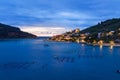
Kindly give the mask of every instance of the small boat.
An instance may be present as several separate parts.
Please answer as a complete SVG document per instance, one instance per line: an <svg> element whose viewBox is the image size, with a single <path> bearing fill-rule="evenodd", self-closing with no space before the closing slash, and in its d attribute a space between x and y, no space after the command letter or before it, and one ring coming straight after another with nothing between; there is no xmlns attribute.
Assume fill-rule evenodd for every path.
<svg viewBox="0 0 120 80"><path fill-rule="evenodd" d="M120 70L115 71L120 74Z"/></svg>
<svg viewBox="0 0 120 80"><path fill-rule="evenodd" d="M45 48L46 47L50 46L48 44L44 44Z"/></svg>

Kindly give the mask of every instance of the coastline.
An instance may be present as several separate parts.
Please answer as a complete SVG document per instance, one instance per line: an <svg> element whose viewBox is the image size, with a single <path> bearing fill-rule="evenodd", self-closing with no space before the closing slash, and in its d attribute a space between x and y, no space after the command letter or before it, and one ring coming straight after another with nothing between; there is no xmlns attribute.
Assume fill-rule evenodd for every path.
<svg viewBox="0 0 120 80"><path fill-rule="evenodd" d="M109 43L104 43L103 46L113 46L120 47L120 44L116 43L113 45L107 44Z"/></svg>
<svg viewBox="0 0 120 80"><path fill-rule="evenodd" d="M120 47L120 43L104 43L100 44L96 43L96 44L93 43L81 42L74 41L76 43L81 44L85 44L91 46L105 46L110 47L108 46L112 47L110 46L119 47ZM71 42L73 41L68 41L60 40L54 40L46 39L49 41L62 42Z"/></svg>
<svg viewBox="0 0 120 80"><path fill-rule="evenodd" d="M112 45L108 43L103 43L102 45L98 44L89 44L85 43L88 45L95 46L107 46L108 47L109 46L120 47L120 44L118 43L116 43Z"/></svg>

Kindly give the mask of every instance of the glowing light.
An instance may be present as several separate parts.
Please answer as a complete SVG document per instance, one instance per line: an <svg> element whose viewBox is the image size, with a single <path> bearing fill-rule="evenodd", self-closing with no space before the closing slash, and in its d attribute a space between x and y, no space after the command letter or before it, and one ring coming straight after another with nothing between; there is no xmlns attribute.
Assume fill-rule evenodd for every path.
<svg viewBox="0 0 120 80"><path fill-rule="evenodd" d="M84 45L85 44L82 44L82 48Z"/></svg>
<svg viewBox="0 0 120 80"><path fill-rule="evenodd" d="M103 45L100 45L100 49L104 48L103 47Z"/></svg>
<svg viewBox="0 0 120 80"><path fill-rule="evenodd" d="M111 44L110 49L113 49L113 45L112 46Z"/></svg>
<svg viewBox="0 0 120 80"><path fill-rule="evenodd" d="M110 41L110 45L114 45L115 44L114 41Z"/></svg>
<svg viewBox="0 0 120 80"><path fill-rule="evenodd" d="M101 39L98 43L99 45L103 45L103 41Z"/></svg>
<svg viewBox="0 0 120 80"><path fill-rule="evenodd" d="M85 41L86 40L82 40L80 41L84 43Z"/></svg>
<svg viewBox="0 0 120 80"><path fill-rule="evenodd" d="M93 42L93 44L94 46L97 42L95 39Z"/></svg>

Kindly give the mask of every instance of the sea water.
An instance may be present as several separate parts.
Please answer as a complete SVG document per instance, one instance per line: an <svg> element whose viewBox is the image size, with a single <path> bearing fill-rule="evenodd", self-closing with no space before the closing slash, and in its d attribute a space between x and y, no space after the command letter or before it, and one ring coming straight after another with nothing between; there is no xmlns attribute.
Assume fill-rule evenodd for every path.
<svg viewBox="0 0 120 80"><path fill-rule="evenodd" d="M120 74L115 71L120 70L120 47L115 47L111 48L109 47L89 46L84 44L80 44L71 42L53 42L44 40L44 38L40 39L20 39L4 40L0 40L0 80L120 80Z"/></svg>

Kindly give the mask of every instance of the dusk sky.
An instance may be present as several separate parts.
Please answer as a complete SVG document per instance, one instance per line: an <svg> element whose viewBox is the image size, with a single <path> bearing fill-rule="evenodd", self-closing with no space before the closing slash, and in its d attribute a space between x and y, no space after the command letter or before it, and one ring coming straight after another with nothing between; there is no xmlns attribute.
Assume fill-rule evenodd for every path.
<svg viewBox="0 0 120 80"><path fill-rule="evenodd" d="M22 30L30 32L35 34L39 36L43 35L47 36L48 35L53 35L63 33L63 32L77 28L83 29L89 27L89 26L97 24L98 22L113 18L119 18L120 16L120 0L0 0L0 22L18 27L20 27Z"/></svg>

